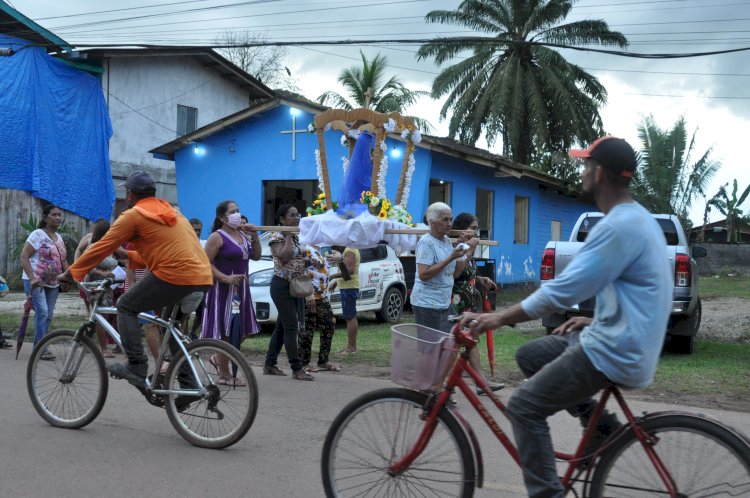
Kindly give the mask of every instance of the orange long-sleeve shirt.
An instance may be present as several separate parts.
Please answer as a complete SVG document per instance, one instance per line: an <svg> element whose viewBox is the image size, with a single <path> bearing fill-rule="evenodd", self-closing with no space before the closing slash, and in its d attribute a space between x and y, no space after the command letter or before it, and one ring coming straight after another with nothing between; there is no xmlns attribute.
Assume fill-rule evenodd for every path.
<svg viewBox="0 0 750 498"><path fill-rule="evenodd" d="M110 254L118 247L129 241L134 251L128 251L131 268L146 267L158 278L174 285L211 285L213 281L210 263L193 230L187 219L176 212L168 202L155 197L139 200L134 207L123 212L113 224L105 236L90 247L86 251L70 268L72 276L79 281L106 256Z"/></svg>

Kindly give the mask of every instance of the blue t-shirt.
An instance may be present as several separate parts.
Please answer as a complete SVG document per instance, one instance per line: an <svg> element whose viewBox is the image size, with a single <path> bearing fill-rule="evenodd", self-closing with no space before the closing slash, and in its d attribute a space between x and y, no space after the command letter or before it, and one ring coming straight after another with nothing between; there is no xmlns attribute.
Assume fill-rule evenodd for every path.
<svg viewBox="0 0 750 498"><path fill-rule="evenodd" d="M596 303L593 322L581 331L580 342L584 351L595 367L613 382L628 388L642 388L652 382L664 340L673 297L673 284L663 232L648 211L634 201L617 205L593 228L580 251L560 275L520 303L528 316L536 318L567 308L596 295Z"/></svg>
<svg viewBox="0 0 750 498"><path fill-rule="evenodd" d="M421 281L417 270L414 284L410 298L412 304L420 307L444 310L450 307L452 296L452 291L454 280L454 274L456 266L456 260L452 260L438 275L427 281ZM419 240L416 251L416 263L431 266L448 258L454 249L452 244L446 235L441 241L430 234L426 234Z"/></svg>

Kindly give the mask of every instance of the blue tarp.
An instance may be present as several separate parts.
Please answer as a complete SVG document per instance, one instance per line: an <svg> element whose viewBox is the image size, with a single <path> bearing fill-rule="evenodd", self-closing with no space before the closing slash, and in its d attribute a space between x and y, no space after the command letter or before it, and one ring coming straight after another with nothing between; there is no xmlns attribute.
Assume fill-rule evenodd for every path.
<svg viewBox="0 0 750 498"><path fill-rule="evenodd" d="M97 78L50 56L41 48L31 47L28 42L0 34L0 48L11 47L16 53L11 56L0 56L0 179L0 187L28 191L34 196L43 199L90 220L111 218L115 197L108 156L108 141L113 133L101 85Z"/></svg>

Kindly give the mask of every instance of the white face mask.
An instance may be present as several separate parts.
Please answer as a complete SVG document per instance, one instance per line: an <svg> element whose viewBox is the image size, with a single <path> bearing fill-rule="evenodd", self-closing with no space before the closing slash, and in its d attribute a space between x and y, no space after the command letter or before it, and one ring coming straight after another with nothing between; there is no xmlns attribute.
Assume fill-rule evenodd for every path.
<svg viewBox="0 0 750 498"><path fill-rule="evenodd" d="M227 216L227 225L228 225L232 228L238 228L241 224L241 214L240 212L236 212L228 215Z"/></svg>

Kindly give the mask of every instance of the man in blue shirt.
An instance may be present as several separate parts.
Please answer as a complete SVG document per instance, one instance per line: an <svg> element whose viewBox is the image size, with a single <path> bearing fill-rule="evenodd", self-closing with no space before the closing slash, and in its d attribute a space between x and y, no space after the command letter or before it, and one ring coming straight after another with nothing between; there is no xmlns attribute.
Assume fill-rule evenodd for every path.
<svg viewBox="0 0 750 498"><path fill-rule="evenodd" d="M665 336L672 296L669 264L665 257L664 236L657 223L645 209L633 200L629 186L636 167L635 153L627 141L609 136L596 140L585 150L571 150L570 156L584 159L583 190L592 194L598 207L605 215L590 233L584 245L562 274L542 287L522 302L502 311L491 314L466 314L463 321L474 333L535 319L596 296L594 319L571 319L548 336L534 340L519 348L516 358L520 368L528 378L509 399L507 409L520 455L526 487L530 497L563 497L563 489L558 476L547 418L562 409L579 418L585 427L596 404L592 396L612 383L628 388L643 388L652 382ZM620 425L615 416L607 413L599 423L593 444L600 442Z"/></svg>

